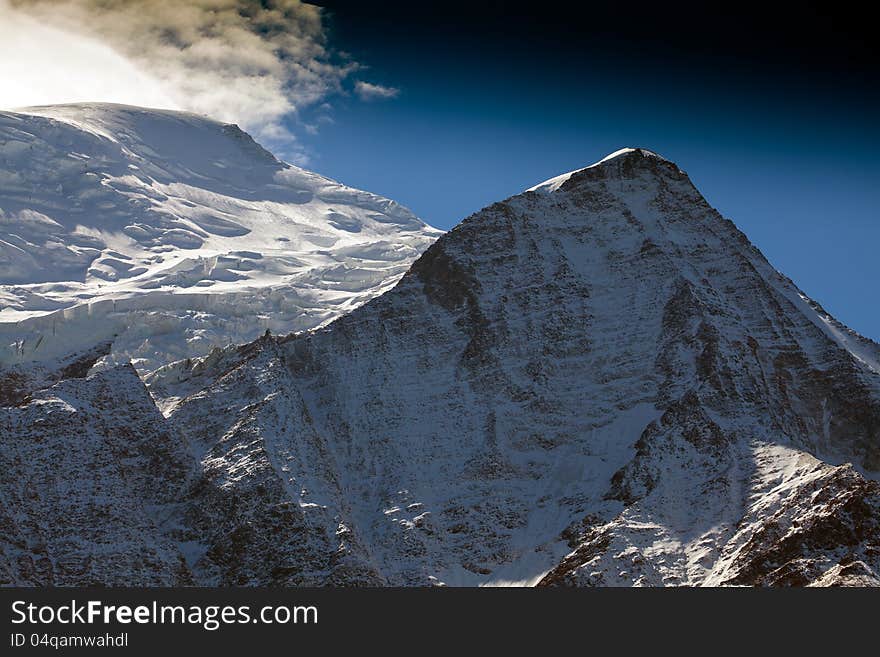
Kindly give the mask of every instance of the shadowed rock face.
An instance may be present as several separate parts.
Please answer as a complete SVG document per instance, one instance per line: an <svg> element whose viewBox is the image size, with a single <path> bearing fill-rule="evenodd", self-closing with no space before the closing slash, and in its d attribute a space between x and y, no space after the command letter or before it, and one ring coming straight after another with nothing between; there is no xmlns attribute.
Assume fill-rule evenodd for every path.
<svg viewBox="0 0 880 657"><path fill-rule="evenodd" d="M193 583L175 537L163 527L164 519L180 504L195 469L182 444L173 436L132 366L125 366L86 378L67 378L46 389L32 392L26 403L0 409L2 489L3 503L0 513L0 582L4 585L177 585Z"/></svg>
<svg viewBox="0 0 880 657"><path fill-rule="evenodd" d="M22 405L28 402L32 393L46 388L61 380L79 378L85 378L96 362L110 351L111 343L107 342L99 344L90 350L72 355L55 362L10 366L0 369L0 406L13 406Z"/></svg>
<svg viewBox="0 0 880 657"><path fill-rule="evenodd" d="M880 585L877 477L880 459L880 348L836 322L772 267L735 227L710 207L677 166L647 151L629 149L584 170L558 178L473 215L430 247L392 290L321 330L216 351L204 359L177 363L152 374L146 383L164 414L149 423L179 447L180 468L156 474L156 484L176 499L149 535L173 576L204 584L431 585L435 584L652 585ZM41 530L4 520L5 533L19 543L38 540ZM89 546L54 543L48 558L89 552ZM39 431L28 439L60 443L71 438ZM41 413L36 400L9 413ZM9 581L26 581L8 558ZM109 524L101 530L101 540L116 546ZM40 394L61 397L66 381ZM21 503L29 515L53 508Z"/></svg>

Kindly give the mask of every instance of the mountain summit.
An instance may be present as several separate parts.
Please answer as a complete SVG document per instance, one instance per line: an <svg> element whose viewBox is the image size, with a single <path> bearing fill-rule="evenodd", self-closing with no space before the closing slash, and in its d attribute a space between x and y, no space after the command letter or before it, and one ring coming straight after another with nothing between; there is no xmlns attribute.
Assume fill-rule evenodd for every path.
<svg viewBox="0 0 880 657"><path fill-rule="evenodd" d="M623 162L639 162L643 164L653 160L675 167L675 165L661 156L649 150L640 148L623 148L608 155L590 166L557 176L528 189L527 191L552 193L560 189L573 178L577 181L583 178L583 172L599 167L612 166L618 166Z"/></svg>
<svg viewBox="0 0 880 657"><path fill-rule="evenodd" d="M878 585L880 577L880 347L836 322L773 267L735 226L710 207L678 166L643 149L625 149L591 167L561 176L474 214L433 243L391 290L323 328L282 338L270 337L162 368L147 378L148 395L130 367L74 378L58 375L33 384L2 410L3 452L5 515L0 516L5 579L16 584L109 583L472 585ZM85 503L96 511L87 518L70 510Z"/></svg>

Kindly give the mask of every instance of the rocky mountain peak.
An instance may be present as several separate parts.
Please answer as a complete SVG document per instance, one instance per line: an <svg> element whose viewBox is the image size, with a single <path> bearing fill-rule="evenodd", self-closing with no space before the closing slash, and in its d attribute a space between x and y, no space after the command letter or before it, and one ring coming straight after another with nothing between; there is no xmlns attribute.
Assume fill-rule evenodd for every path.
<svg viewBox="0 0 880 657"><path fill-rule="evenodd" d="M116 581L133 535L154 559L131 568L131 583L473 585L880 585L880 349L834 320L769 263L738 229L710 206L676 165L641 149L625 149L597 164L556 178L475 213L431 245L392 289L324 327L279 338L268 335L245 347L231 347L165 368L147 378L148 396L128 372L106 371L100 380L29 377L52 387L17 395L0 414L0 433L23 439L3 442L0 465L17 475L3 481L2 494L15 514L0 515L5 580L20 583ZM129 434L155 437L125 448L148 464L156 444L172 466L151 472L157 490L174 491L145 510L140 479L107 509L106 517L145 517L116 544L109 521L97 529L81 519L83 536L99 531L102 550L113 555L114 572L87 569L90 543L69 540L79 530L47 531L66 510L48 489L35 504L26 469L35 444L61 452L66 439L79 444L57 476L81 472L100 444L124 449L113 437L129 415ZM114 434L106 435L100 409L114 407ZM108 483L129 475L110 461L103 472ZM45 407L62 423L38 421ZM118 392L107 382L126 375Z"/></svg>
<svg viewBox="0 0 880 657"><path fill-rule="evenodd" d="M653 152L643 148L622 148L608 155L594 164L555 177L528 189L529 192L550 193L571 191L584 182L605 179L616 179L620 180L631 179L644 174L653 175L661 178L668 177L677 180L686 179L686 175L676 164Z"/></svg>

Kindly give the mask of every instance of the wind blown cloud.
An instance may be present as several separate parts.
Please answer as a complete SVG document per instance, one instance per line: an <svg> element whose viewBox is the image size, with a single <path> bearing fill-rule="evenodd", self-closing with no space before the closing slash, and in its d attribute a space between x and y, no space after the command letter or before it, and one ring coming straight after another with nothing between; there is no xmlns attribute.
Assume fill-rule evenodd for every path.
<svg viewBox="0 0 880 657"><path fill-rule="evenodd" d="M343 93L343 82L359 65L334 54L328 45L320 8L294 0L187 0L0 0L0 66L0 107L83 101L121 102L192 111L239 124L260 138L289 146L293 137L286 124L300 116L303 108L320 105L332 94ZM354 93L366 100L396 95L396 90L358 81Z"/></svg>
<svg viewBox="0 0 880 657"><path fill-rule="evenodd" d="M363 100L367 101L394 98L400 94L399 89L358 80L355 84L354 91Z"/></svg>

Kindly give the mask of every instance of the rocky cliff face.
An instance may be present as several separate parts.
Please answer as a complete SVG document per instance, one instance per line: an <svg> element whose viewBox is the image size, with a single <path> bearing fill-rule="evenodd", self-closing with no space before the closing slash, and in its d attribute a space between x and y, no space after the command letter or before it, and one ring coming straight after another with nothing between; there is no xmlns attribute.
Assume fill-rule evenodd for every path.
<svg viewBox="0 0 880 657"><path fill-rule="evenodd" d="M4 477L4 495L27 521L3 518L7 581L29 583L110 581L107 572L38 579L21 563L100 559L100 548L128 557L131 582L180 581L209 584L504 585L880 585L880 348L835 321L772 267L735 226L712 209L676 165L641 149L626 149L589 168L561 176L471 216L431 246L393 289L323 329L282 338L270 337L160 369L146 380L161 417L135 380L113 392L116 406L143 410L132 415L126 460L100 473L119 478L115 468L136 468L113 503L149 505L151 528L137 533L143 543L126 543L126 525L114 533L112 517L93 528L85 512L63 526L78 542L56 539L43 520L63 510L38 479L29 498L30 464L13 480ZM4 408L4 458L28 462L20 453L37 441L59 449L79 432L118 436L112 425L63 430L34 423L47 408L74 393L101 400L98 376L60 383ZM96 495L89 478L70 480L66 474L107 458L114 449L95 439L80 442L72 470L39 464L71 486L83 481L82 503ZM162 498L141 497L139 479L150 479ZM159 470L150 449L168 453ZM128 369L101 375L127 377Z"/></svg>

